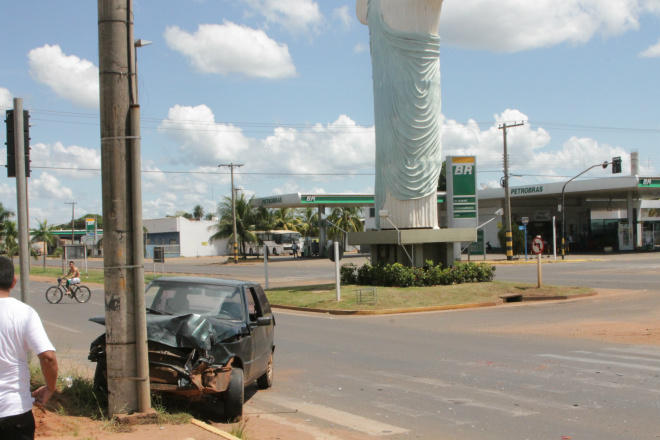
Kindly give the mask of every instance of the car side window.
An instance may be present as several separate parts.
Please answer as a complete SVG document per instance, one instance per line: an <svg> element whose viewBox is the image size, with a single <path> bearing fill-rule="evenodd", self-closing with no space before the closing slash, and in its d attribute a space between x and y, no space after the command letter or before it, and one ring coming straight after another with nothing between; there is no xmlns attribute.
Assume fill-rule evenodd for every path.
<svg viewBox="0 0 660 440"><path fill-rule="evenodd" d="M246 297L247 297L249 317L250 321L255 321L260 315L256 304L255 297L255 293L253 288L248 288Z"/></svg>
<svg viewBox="0 0 660 440"><path fill-rule="evenodd" d="M267 315L272 313L271 308L265 293L261 286L262 285L255 286L255 290L257 294L257 298L258 302L260 305L263 315Z"/></svg>

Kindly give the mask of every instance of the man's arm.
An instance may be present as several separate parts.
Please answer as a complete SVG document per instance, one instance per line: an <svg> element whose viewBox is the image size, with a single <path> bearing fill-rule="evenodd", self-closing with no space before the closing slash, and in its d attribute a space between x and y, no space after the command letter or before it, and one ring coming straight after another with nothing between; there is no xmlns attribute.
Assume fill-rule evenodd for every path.
<svg viewBox="0 0 660 440"><path fill-rule="evenodd" d="M54 351L46 351L39 354L38 357L40 361L41 370L45 380L46 384L33 392L31 396L35 398L35 405L38 407L43 407L48 401L56 389L56 385L58 369L57 359Z"/></svg>

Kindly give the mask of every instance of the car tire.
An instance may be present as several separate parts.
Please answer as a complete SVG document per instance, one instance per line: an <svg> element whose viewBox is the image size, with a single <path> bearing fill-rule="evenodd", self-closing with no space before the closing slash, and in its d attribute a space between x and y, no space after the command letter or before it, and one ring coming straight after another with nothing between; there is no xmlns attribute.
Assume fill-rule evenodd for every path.
<svg viewBox="0 0 660 440"><path fill-rule="evenodd" d="M257 384L260 389L267 389L272 387L273 383L273 370L274 366L273 361L273 354L271 350L267 368L263 375L257 379Z"/></svg>
<svg viewBox="0 0 660 440"><path fill-rule="evenodd" d="M233 367L231 371L231 375L229 385L224 396L224 418L230 423L238 421L242 418L243 413L244 391L244 378L242 369Z"/></svg>

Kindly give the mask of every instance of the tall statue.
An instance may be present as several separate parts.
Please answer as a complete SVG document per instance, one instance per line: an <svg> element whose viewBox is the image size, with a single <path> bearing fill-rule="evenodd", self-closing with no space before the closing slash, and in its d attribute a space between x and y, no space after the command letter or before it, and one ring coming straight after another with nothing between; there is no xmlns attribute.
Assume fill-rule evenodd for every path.
<svg viewBox="0 0 660 440"><path fill-rule="evenodd" d="M356 10L359 21L369 26L372 63L376 141L375 205L377 213L381 210L387 210L389 220L382 221L376 216L376 227L383 229L391 229L395 226L400 229L417 228L438 228L436 191L442 163L441 148L441 105L438 31L442 0L357 0Z"/></svg>

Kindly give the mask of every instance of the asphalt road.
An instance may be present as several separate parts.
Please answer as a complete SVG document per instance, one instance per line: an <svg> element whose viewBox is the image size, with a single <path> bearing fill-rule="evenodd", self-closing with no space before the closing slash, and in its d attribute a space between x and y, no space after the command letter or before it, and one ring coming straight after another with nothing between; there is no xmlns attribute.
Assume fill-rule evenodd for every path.
<svg viewBox="0 0 660 440"><path fill-rule="evenodd" d="M258 392L253 398L254 413L296 411L291 417L316 423L319 428L329 429L334 425L376 436L397 440L410 438L490 440L507 439L560 439L564 436L575 439L632 440L656 438L660 428L658 415L660 390L660 348L603 343L597 341L502 333L492 330L517 321L559 320L570 307L574 312L598 316L600 306L591 300L577 302L461 311L373 317L369 318L314 316L278 313L275 389L269 392ZM322 419L323 407L334 416L328 420Z"/></svg>
<svg viewBox="0 0 660 440"><path fill-rule="evenodd" d="M366 317L337 317L277 311L275 387L270 391L249 392L248 414L295 419L326 434L325 440L364 438L370 435L396 440L413 438L489 440L530 439L585 439L624 440L655 439L660 432L660 347L639 346L511 331L511 326L550 325L557 323L618 319L643 320L660 305L658 254L639 254L595 261L544 264L544 281L549 284L570 284L639 289L626 295L537 304L508 305L487 309ZM61 359L73 359L93 368L86 360L89 343L104 330L86 319L103 313L102 290L92 288L92 299L85 305L65 297L57 306L45 302L46 283L31 282L31 303L40 314ZM277 283L332 281L333 267L329 261L283 260L269 264L269 273ZM180 267L199 271L214 270L221 276L258 278L260 265L191 264L185 260ZM497 279L537 281L535 264L498 265Z"/></svg>
<svg viewBox="0 0 660 440"><path fill-rule="evenodd" d="M551 262L549 257L544 258L542 267L543 279L546 284L569 285L629 289L660 289L660 253L640 253L635 254L569 255L566 261L559 260ZM271 257L268 266L269 287L288 286L315 283L333 283L335 275L335 264L327 259L294 259L289 256ZM188 273L258 281L265 285L265 267L263 261L235 264L225 262L225 257L205 257L203 258L178 258L167 260L163 268L166 273ZM496 264L496 280L537 283L536 263L531 258L527 263L522 259L508 265L504 256L495 254L489 262ZM361 266L368 261L365 257L353 254L347 254L340 264L351 263ZM144 268L147 273L161 273L163 266L147 261ZM103 264L100 259L89 259L88 268L101 268ZM62 262L58 260L49 260L47 265L60 267ZM476 263L484 260L473 259Z"/></svg>

